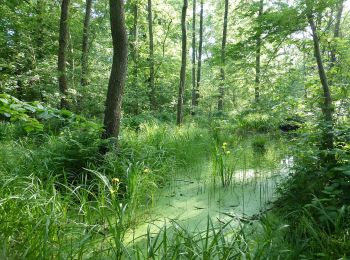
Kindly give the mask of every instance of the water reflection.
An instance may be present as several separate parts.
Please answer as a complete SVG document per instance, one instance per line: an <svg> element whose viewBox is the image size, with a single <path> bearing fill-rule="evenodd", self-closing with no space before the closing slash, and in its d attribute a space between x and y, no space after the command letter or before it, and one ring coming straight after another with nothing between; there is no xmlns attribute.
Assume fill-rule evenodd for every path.
<svg viewBox="0 0 350 260"><path fill-rule="evenodd" d="M153 232L157 232L164 224L170 220L175 220L190 231L201 230L206 228L208 215L215 224L222 224L232 220L232 218L243 219L247 219L255 217L265 211L269 206L269 202L274 201L276 188L279 182L287 173L293 162L293 158L288 157L286 146L284 141L279 139L271 139L261 152L257 152L252 145L252 140L248 139L232 150L232 159L235 163L235 167L232 173L232 180L230 185L223 187L217 175L213 174L214 164L210 157L204 160L202 164L187 170L175 173L168 185L161 190L155 202L155 206L150 209L147 219L133 230L127 239L142 237L147 231L147 227L152 224L151 228Z"/></svg>

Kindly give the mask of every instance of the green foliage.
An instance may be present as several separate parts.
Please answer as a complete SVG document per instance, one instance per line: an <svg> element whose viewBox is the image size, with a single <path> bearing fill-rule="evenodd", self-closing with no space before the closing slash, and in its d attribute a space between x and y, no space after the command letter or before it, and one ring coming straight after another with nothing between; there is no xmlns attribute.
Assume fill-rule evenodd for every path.
<svg viewBox="0 0 350 260"><path fill-rule="evenodd" d="M266 137L261 135L257 135L252 142L252 146L255 152L256 151L258 153L264 153L266 150L267 141Z"/></svg>
<svg viewBox="0 0 350 260"><path fill-rule="evenodd" d="M323 161L322 151L319 150L318 139L320 133L314 130L306 134L302 134L303 138L299 138L298 142L295 144L293 174L285 181L280 190L280 197L276 203L276 211L291 227L293 234L286 235L286 240L295 248L308 257L338 258L347 255L349 251L349 246L348 246L350 222L349 216L350 202L348 193L350 180L349 167L348 163L350 156L346 151L345 143L336 150L336 158L340 159L333 165L325 165Z"/></svg>
<svg viewBox="0 0 350 260"><path fill-rule="evenodd" d="M27 133L36 132L42 132L44 127L37 119L30 116L31 114L40 113L44 112L43 107L39 103L31 104L19 101L19 100L9 95L5 94L0 94L0 116L4 119L10 120L12 122L20 121L23 127L23 128Z"/></svg>
<svg viewBox="0 0 350 260"><path fill-rule="evenodd" d="M13 122L0 123L1 134L0 169L1 182L0 201L0 221L7 225L0 225L1 254L6 257L10 256L29 258L59 258L103 255L110 258L119 258L123 255L127 256L128 252L124 244L124 237L130 226L135 225L142 219L140 208L146 209L152 206L155 196L159 189L177 168L186 167L200 162L207 153L207 147L209 136L207 132L192 125L181 128L167 125L152 125L142 124L138 132L128 129L124 129L118 154L113 150L104 156L98 154L102 139L99 125L89 121L80 119L68 111L60 111L59 114L71 122L59 130L59 133L53 132L22 136L16 140L12 138L17 126ZM98 244L106 240L110 241L101 248ZM11 235L16 234L16 239Z"/></svg>
<svg viewBox="0 0 350 260"><path fill-rule="evenodd" d="M79 127L86 130L101 132L101 126L91 121L86 120L84 117L76 115L68 110L59 110L48 106L44 107L40 102L24 102L19 100L14 97L7 94L0 94L0 115L2 120L13 122L18 122L28 134L34 132L34 133L43 132L44 128L49 131L58 132L65 126L70 125L74 128Z"/></svg>
<svg viewBox="0 0 350 260"><path fill-rule="evenodd" d="M252 131L261 132L266 132L276 130L278 126L278 122L272 117L267 114L257 113L252 112L254 113L250 113L246 114L244 113L238 116L235 123L237 131L242 132Z"/></svg>
<svg viewBox="0 0 350 260"><path fill-rule="evenodd" d="M114 259L119 258L123 250L121 243L126 230L126 224L130 217L126 210L128 206L114 196L112 185L105 176L96 173L92 173L95 177L94 182L90 185L74 187L61 184L60 189L56 189L57 184L54 177L49 178L45 183L33 175L19 176L5 175L2 171L1 180L0 221L5 224L0 225L1 255L6 258L10 257L31 259L74 258L80 258L87 254L91 257L97 257L105 254ZM96 246L106 239L111 242L102 247Z"/></svg>
<svg viewBox="0 0 350 260"><path fill-rule="evenodd" d="M184 100L186 124L180 128L174 126L181 50L180 18L182 1L153 0L154 57L157 109L151 112L149 86L149 47L146 1L126 1L125 5L130 47L127 83L123 99L122 125L118 148L113 147L114 140L101 140L104 105L112 54L107 1L94 1L90 30L88 86L80 86L82 22L85 10L85 1L71 1L67 55L68 98L72 111L55 109L61 97L57 84L57 43L61 1L38 0L34 1L5 0L0 3L0 212L0 258L11 259L102 259L138 258L231 259L337 259L349 257L350 209L350 129L349 16L341 19L341 37L334 37L334 25L339 1L331 0L303 1L263 1L263 11L259 16L260 0L230 2L225 66L222 62L221 51L223 1L205 0L204 23L204 52L198 105L195 116L191 116L190 65L187 70ZM151 211L157 193L177 171L190 168L211 158L214 177L226 187L234 183L234 173L237 168L247 168L246 161L254 157L257 162L252 167L267 168L285 158L272 156L270 151L284 149L273 142L273 137L260 134L284 128L288 130L299 128L298 132L287 136L295 146L289 152L294 164L280 188L279 198L274 205L273 213L249 225L226 224L216 227L210 219L206 230L189 231L178 222L173 222L155 234L149 229L145 248L126 247L124 240L129 230L145 220L145 212ZM324 124L322 114L323 98L310 35L304 33L307 25L306 12L314 15L333 102L334 128ZM334 139L334 149L326 151L322 148L322 131L331 129ZM259 85L256 81L257 36L261 38ZM218 88L222 83L224 90L224 111L217 112ZM138 7L138 20L135 29L134 10L135 3ZM253 101L256 87L260 90L259 102ZM225 70L225 80L219 82L221 67ZM110 149L105 155L100 153L101 145ZM336 158L332 162L324 160L326 154ZM246 152L241 142L254 149ZM329 59L334 51L336 63ZM247 138L247 133L253 133L254 137Z"/></svg>
<svg viewBox="0 0 350 260"><path fill-rule="evenodd" d="M193 232L189 232L186 227L181 226L181 224L175 221L171 221L170 225L166 225L156 233L151 233L149 227L146 239L147 239L147 250L142 250L142 248L136 248L138 257L138 259L194 259L227 259L243 257L247 249L245 241L245 233L247 233L242 226L235 227L235 232L233 228L234 223L228 222L220 226L216 227L211 219L208 218L206 230Z"/></svg>
<svg viewBox="0 0 350 260"><path fill-rule="evenodd" d="M106 155L103 162L97 169L109 176L113 176L118 178L125 184L121 185L131 187L128 183L132 183L138 195L134 195L130 188L125 196L132 197L139 202L139 205L152 205L157 189L166 182L176 169L183 168L199 163L209 152L208 142L210 142L210 138L207 132L193 125L189 125L183 128L179 128L169 125L145 124L141 124L138 130L125 129L120 139L120 150L119 154L111 152Z"/></svg>

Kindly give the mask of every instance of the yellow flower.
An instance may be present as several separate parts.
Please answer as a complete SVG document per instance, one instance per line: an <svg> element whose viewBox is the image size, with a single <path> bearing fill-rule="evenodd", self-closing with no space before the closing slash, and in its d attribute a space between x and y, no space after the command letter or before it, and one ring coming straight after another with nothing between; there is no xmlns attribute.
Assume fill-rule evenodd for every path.
<svg viewBox="0 0 350 260"><path fill-rule="evenodd" d="M150 171L150 169L146 168L145 168L143 172L145 173L149 173Z"/></svg>
<svg viewBox="0 0 350 260"><path fill-rule="evenodd" d="M225 141L222 145L222 149L225 151L227 149L227 145L228 145Z"/></svg>
<svg viewBox="0 0 350 260"><path fill-rule="evenodd" d="M120 182L119 178L113 178L112 180L112 184L116 184L120 183Z"/></svg>

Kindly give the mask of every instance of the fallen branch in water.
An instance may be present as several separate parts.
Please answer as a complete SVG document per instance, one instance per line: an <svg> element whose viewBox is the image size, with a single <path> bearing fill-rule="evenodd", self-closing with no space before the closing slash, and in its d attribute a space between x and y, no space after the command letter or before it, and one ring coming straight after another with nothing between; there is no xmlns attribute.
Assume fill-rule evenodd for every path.
<svg viewBox="0 0 350 260"><path fill-rule="evenodd" d="M182 179L175 179L175 181L179 181L193 184L195 182L191 181Z"/></svg>

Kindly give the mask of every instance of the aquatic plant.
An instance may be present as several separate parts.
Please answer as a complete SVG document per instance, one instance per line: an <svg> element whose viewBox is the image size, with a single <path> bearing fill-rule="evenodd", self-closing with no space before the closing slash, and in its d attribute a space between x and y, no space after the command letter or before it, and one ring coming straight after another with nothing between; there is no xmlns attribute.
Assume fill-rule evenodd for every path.
<svg viewBox="0 0 350 260"><path fill-rule="evenodd" d="M213 152L213 172L214 182L216 177L219 177L221 182L222 186L229 186L233 181L233 179L235 171L235 163L229 147L228 146L227 142L224 142L220 148L216 146Z"/></svg>
<svg viewBox="0 0 350 260"><path fill-rule="evenodd" d="M252 145L254 152L260 153L264 153L266 150L266 145L267 141L265 136L259 135L258 135L254 137L251 145Z"/></svg>

